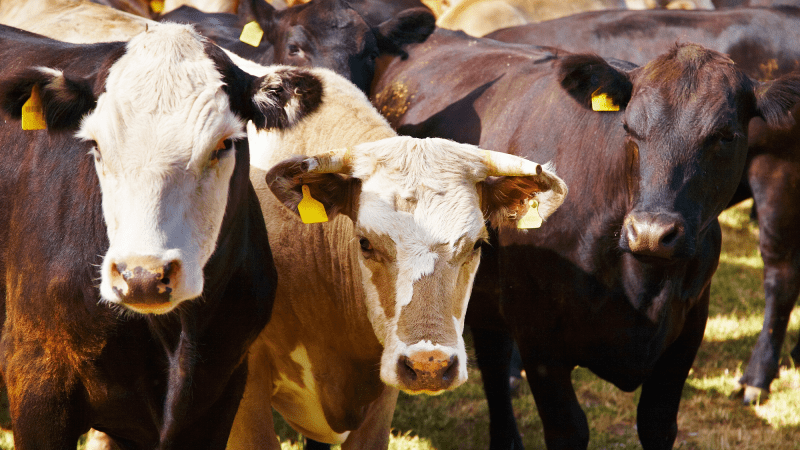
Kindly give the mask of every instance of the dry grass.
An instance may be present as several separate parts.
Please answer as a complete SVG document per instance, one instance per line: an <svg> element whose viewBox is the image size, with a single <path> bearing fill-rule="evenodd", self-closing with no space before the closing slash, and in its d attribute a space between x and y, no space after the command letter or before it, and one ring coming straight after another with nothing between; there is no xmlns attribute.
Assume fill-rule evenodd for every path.
<svg viewBox="0 0 800 450"><path fill-rule="evenodd" d="M749 222L749 202L723 213L723 255L712 285L712 301L706 335L685 388L679 418L679 434L675 448L686 450L781 450L800 449L800 370L792 366L788 354L800 331L800 307L793 312L779 378L773 384L770 398L758 406L744 407L735 395L739 378L761 326L764 304L761 282L762 265L757 248L757 227ZM488 448L488 413L480 382L480 375L472 363L469 381L454 392L435 397L400 395L393 425L397 429L391 443L391 450L467 450ZM641 449L635 429L635 410L639 392L624 393L580 367L572 373L575 389L589 420L591 431L590 449ZM528 388L524 385L514 403L517 418L527 450L544 449L541 424ZM279 422L283 449L300 450L303 446L297 442L298 434ZM0 449L11 449L10 434L0 436Z"/></svg>

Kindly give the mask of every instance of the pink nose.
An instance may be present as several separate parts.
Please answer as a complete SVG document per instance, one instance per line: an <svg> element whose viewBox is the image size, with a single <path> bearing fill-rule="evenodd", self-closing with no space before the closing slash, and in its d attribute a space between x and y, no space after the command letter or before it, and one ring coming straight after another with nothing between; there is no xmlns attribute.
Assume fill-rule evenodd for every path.
<svg viewBox="0 0 800 450"><path fill-rule="evenodd" d="M110 267L111 284L114 291L119 297L124 305L140 310L159 309L170 301L170 296L176 285L181 265L178 260L166 261L152 257L130 257L113 262Z"/></svg>
<svg viewBox="0 0 800 450"><path fill-rule="evenodd" d="M402 356L398 359L397 370L399 380L405 390L414 391L429 391L436 392L446 389L452 385L458 375L458 357L454 355L449 355L439 350L420 351L408 356Z"/></svg>
<svg viewBox="0 0 800 450"><path fill-rule="evenodd" d="M633 253L646 256L653 256L666 259L672 258L685 244L686 240L685 227L679 217L671 214L638 212L629 214L625 219L624 226L629 248Z"/></svg>

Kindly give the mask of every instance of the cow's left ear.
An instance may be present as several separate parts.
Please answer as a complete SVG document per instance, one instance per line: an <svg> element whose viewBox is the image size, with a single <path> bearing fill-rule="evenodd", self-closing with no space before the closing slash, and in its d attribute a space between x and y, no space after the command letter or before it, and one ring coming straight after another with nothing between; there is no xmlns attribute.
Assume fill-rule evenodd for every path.
<svg viewBox="0 0 800 450"><path fill-rule="evenodd" d="M783 129L787 129L794 125L795 121L790 112L795 105L800 101L800 74L796 73L791 73L770 81L764 82L755 82L755 86L754 91L756 99L757 114L764 119L770 127Z"/></svg>
<svg viewBox="0 0 800 450"><path fill-rule="evenodd" d="M377 41L378 46L381 53L408 56L401 48L406 44L422 42L426 40L430 34L434 31L436 19L429 9L420 7L416 8L412 8L402 11L392 18L387 20L373 28Z"/></svg>
<svg viewBox="0 0 800 450"><path fill-rule="evenodd" d="M538 213L542 220L547 219L564 201L568 191L565 182L550 170L544 168L538 175L489 177L478 184L481 194L481 207L485 217L494 228L503 226L516 227L519 220L527 214L533 199L538 203Z"/></svg>
<svg viewBox="0 0 800 450"><path fill-rule="evenodd" d="M96 106L96 98L93 93L93 83L87 79L67 77L62 71L44 67L30 68L3 79L0 83L0 108L5 114L14 119L21 119L23 105L28 101L34 88L38 89L38 94L41 101L42 111L47 128L51 130L75 130L79 127L82 117Z"/></svg>
<svg viewBox="0 0 800 450"><path fill-rule="evenodd" d="M323 204L328 220L332 220L337 214L345 214L354 220L357 212L358 199L361 189L361 181L357 178L351 177L338 173L322 173L310 172L309 158L298 156L279 162L269 170L266 176L266 182L272 192L281 203L294 213L300 215L298 206L305 196ZM308 189L304 194L304 186Z"/></svg>
<svg viewBox="0 0 800 450"><path fill-rule="evenodd" d="M206 43L206 52L211 58L222 75L225 91L228 95L231 109L244 120L252 120L257 129L266 129L270 128L283 129L288 128L316 110L321 105L323 90L322 81L307 69L285 66L270 67L272 71L261 77L256 77L246 72L236 65L225 52L214 44Z"/></svg>
<svg viewBox="0 0 800 450"><path fill-rule="evenodd" d="M588 109L592 109L592 97L603 93L616 106L623 110L630 101L633 85L628 71L636 66L623 61L612 60L613 65L599 56L592 54L575 54L561 57L558 63L558 75L562 88L580 104Z"/></svg>

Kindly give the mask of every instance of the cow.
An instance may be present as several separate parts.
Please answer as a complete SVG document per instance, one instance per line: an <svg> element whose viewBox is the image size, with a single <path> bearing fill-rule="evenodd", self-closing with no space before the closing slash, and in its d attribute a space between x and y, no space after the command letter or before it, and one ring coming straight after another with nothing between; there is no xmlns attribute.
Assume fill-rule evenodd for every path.
<svg viewBox="0 0 800 450"><path fill-rule="evenodd" d="M318 108L322 83L302 68L270 67L259 78L241 71L222 51L185 25L157 24L125 43L70 44L0 25L0 110L5 117L0 127L3 157L0 166L0 298L2 321L0 367L8 393L16 449L74 449L79 436L93 427L107 434L122 448L179 449L192 448L223 449L247 379L247 348L269 321L276 285L275 270L258 201L249 179L249 150L243 138L245 120L260 128L285 129Z"/></svg>
<svg viewBox="0 0 800 450"><path fill-rule="evenodd" d="M287 132L247 128L251 151L251 180L261 203L278 276L275 304L270 322L249 350L247 383L228 443L229 449L279 449L272 421L273 407L298 431L317 442L342 443L344 449L386 449L398 390L419 394L437 394L455 388L466 380L466 356L462 332L467 300L480 257L481 242L487 237L485 221L488 217L497 225L514 226L530 209L530 198L538 201L538 213L545 219L563 202L567 187L547 168L530 161L442 139L416 139L397 135L356 86L327 69L309 69L324 84L320 109ZM307 196L321 203L329 222L304 224L298 216L299 202Z"/></svg>
<svg viewBox="0 0 800 450"><path fill-rule="evenodd" d="M657 55L678 40L695 42L729 55L743 71L753 78L767 80L800 69L800 9L783 7L779 8L743 8L712 12L654 11L629 12L613 11L589 13L537 24L497 31L487 37L503 41L557 46L572 51L593 51L640 64ZM796 206L800 200L800 125L796 123L788 130L772 128L760 117L754 117L749 124L749 146L746 170L731 204L735 204L749 197L753 197L760 230L759 239L760 251L764 264L764 285L766 304L764 323L744 373L739 381L744 404L750 404L767 398L771 382L776 378L789 319L800 292L800 261L797 256L800 251L800 238L795 231L800 219L800 210ZM790 353L796 364L800 365L800 341ZM795 118L800 114L800 103L791 108Z"/></svg>
<svg viewBox="0 0 800 450"><path fill-rule="evenodd" d="M800 96L800 77L793 75L762 84L747 77L726 56L696 45L678 45L641 67L591 54L573 54L555 49L509 44L438 30L422 45L409 46L409 59L383 62L373 89L372 100L400 134L446 137L538 160L552 161L571 190L565 203L539 232L527 233L501 228L477 275L467 317L490 406L491 448L522 448L509 398L508 363L513 342L517 343L543 425L548 449L587 448L589 427L571 384L570 372L580 364L627 392L642 386L636 425L644 449L671 449L677 432L677 416L682 388L703 336L708 310L710 280L718 264L721 235L717 217L733 196L747 157L747 123L758 115L773 127L792 123L788 110Z"/></svg>
<svg viewBox="0 0 800 450"><path fill-rule="evenodd" d="M327 67L348 78L367 93L374 73L376 58L382 54L401 54L403 45L424 41L434 28L435 18L428 8L421 7L404 10L380 23L372 24L365 21L356 9L343 0L316 0L282 10L277 10L263 0L249 0L240 3L238 15L222 13L206 13L189 6L183 6L161 17L159 21L170 21L193 24L201 33L222 47L244 58L263 65L274 64L288 64L298 66ZM255 20L264 32L256 47L240 39L244 25Z"/></svg>

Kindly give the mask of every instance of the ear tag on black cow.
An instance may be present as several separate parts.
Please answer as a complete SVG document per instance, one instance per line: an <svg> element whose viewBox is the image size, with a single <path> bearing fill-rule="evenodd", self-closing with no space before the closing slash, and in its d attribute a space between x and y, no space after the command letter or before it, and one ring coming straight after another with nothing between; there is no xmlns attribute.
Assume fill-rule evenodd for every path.
<svg viewBox="0 0 800 450"><path fill-rule="evenodd" d="M240 37L240 41L245 43L254 47L258 47L260 43L264 33L259 24L255 21L251 21L244 26L241 33Z"/></svg>
<svg viewBox="0 0 800 450"><path fill-rule="evenodd" d="M46 129L46 124L44 119L43 110L39 93L39 85L34 85L32 89L31 95L27 101L22 105L22 130L37 130Z"/></svg>
<svg viewBox="0 0 800 450"><path fill-rule="evenodd" d="M164 8L164 0L153 0L151 1L150 2L150 7L153 12L154 13L159 14L163 12Z"/></svg>
<svg viewBox="0 0 800 450"><path fill-rule="evenodd" d="M529 208L527 212L517 223L517 229L526 229L539 228L542 223L542 219L538 212L538 201L534 199L528 200Z"/></svg>
<svg viewBox="0 0 800 450"><path fill-rule="evenodd" d="M328 218L323 204L312 197L309 189L307 185L303 185L302 188L303 198L297 206L302 221L307 224L316 223L327 222Z"/></svg>
<svg viewBox="0 0 800 450"><path fill-rule="evenodd" d="M591 101L593 111L619 111L619 105L614 104L613 99L609 97L606 93L601 93L599 92L601 88L598 88L592 95Z"/></svg>

